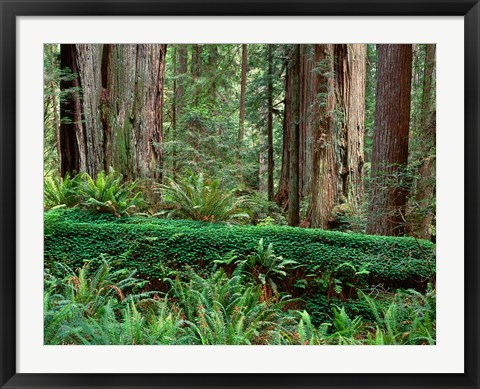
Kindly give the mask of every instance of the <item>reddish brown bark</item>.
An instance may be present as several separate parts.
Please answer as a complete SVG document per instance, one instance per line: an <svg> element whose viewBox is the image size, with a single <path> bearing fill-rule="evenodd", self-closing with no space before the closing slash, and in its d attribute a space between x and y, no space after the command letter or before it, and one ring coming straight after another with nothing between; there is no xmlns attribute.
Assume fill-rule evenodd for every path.
<svg viewBox="0 0 480 389"><path fill-rule="evenodd" d="M268 157L268 178L267 182L268 200L273 202L274 194L274 180L273 176L274 172L274 158L273 135L273 61L272 46L270 43L268 46L268 106L267 131Z"/></svg>
<svg viewBox="0 0 480 389"><path fill-rule="evenodd" d="M291 129L290 126L292 116L291 107L292 93L291 82L289 81L290 73L292 73L287 70L290 65L290 61L288 58L288 48L284 46L285 55L287 58L284 64L284 68L287 68L284 82L285 88L284 106L283 127L283 133L282 164L277 193L275 195L274 200L281 208L286 208L288 204L289 192L289 175L290 157L289 148L291 135L290 134Z"/></svg>
<svg viewBox="0 0 480 389"><path fill-rule="evenodd" d="M79 94L72 94L70 100L63 103L63 112L68 111L73 123L66 125L62 147L65 164L77 160L76 164L61 169L69 172L77 166L79 171L85 171L94 177L100 171L112 167L129 178L150 178L161 181L162 175L162 159L161 144L163 140L162 117L163 92L166 45L62 45L61 49L65 54L69 53L64 62L68 59L72 70L79 75L72 85L81 87L82 100ZM74 132L77 143L76 149L71 137Z"/></svg>
<svg viewBox="0 0 480 389"><path fill-rule="evenodd" d="M337 205L342 205L338 209L354 209L360 203L363 192L363 139L366 66L366 45L301 45L300 50L299 85L298 93L299 103L299 197L309 199L310 203L305 224L313 227L328 228L336 227L338 223L336 213ZM281 179L276 199L281 204L289 203L289 188L288 183L291 176L286 174L285 166L290 166L291 154L287 152L292 143L292 127L284 126L284 147ZM292 86L287 81L286 87L285 112L285 123L292 122ZM287 72L287 80L291 73Z"/></svg>
<svg viewBox="0 0 480 389"><path fill-rule="evenodd" d="M299 164L300 128L300 45L294 45L291 57L291 64L287 71L287 83L290 84L288 88L291 93L289 102L290 106L290 114L289 121L285 124L290 128L289 159L289 176L288 189L289 193L288 212L288 224L291 226L298 226L300 221L299 216L300 189Z"/></svg>
<svg viewBox="0 0 480 389"><path fill-rule="evenodd" d="M111 167L112 159L111 143L112 139L112 130L110 125L108 93L109 87L109 79L111 76L111 55L112 45L106 43L103 47L101 74L102 88L100 98L100 118L102 127L103 135L104 169L107 173Z"/></svg>
<svg viewBox="0 0 480 389"><path fill-rule="evenodd" d="M300 112L299 129L300 133L299 137L299 188L300 198L303 199L311 194L313 150L315 119L315 102L317 98L315 87L315 66L314 45L300 45L300 95L299 108Z"/></svg>
<svg viewBox="0 0 480 389"><path fill-rule="evenodd" d="M335 84L338 102L338 108L342 113L340 141L340 157L341 163L340 172L342 201L346 201L349 209L355 214L359 214L364 192L363 183L364 148L365 91L366 85L366 44L353 44L351 45L335 45Z"/></svg>
<svg viewBox="0 0 480 389"><path fill-rule="evenodd" d="M431 205L435 194L435 169L436 165L435 154L436 122L435 97L435 64L436 46L433 44L427 44L426 48L423 81L423 87L421 111L421 127L422 135L421 137L423 158L418 171L418 180L416 185L415 200L417 210L416 221L414 227L416 235L425 239L431 239L431 234L430 227L433 222L435 210Z"/></svg>
<svg viewBox="0 0 480 389"><path fill-rule="evenodd" d="M60 150L59 159L60 157L60 169L62 177L68 174L72 175L79 172L81 167L80 160L79 140L83 135L83 130L81 118L81 108L80 98L78 90L81 84L77 75L72 79L64 77L60 82L60 89L64 92L69 91L61 95L60 104L60 126L59 130ZM75 45L67 44L63 44L60 49L61 57L61 61L60 65L63 70L69 69L74 75L78 73Z"/></svg>
<svg viewBox="0 0 480 389"><path fill-rule="evenodd" d="M335 148L337 143L334 119L335 100L334 65L334 45L315 45L314 51L316 68L314 80L314 85L317 97L314 105L315 109L314 114L313 145L311 199L308 216L310 227L327 228L331 219L333 206L338 202L338 162Z"/></svg>
<svg viewBox="0 0 480 389"><path fill-rule="evenodd" d="M247 45L243 43L242 48L242 53L241 76L241 82L240 103L239 126L238 136L239 148L244 138L244 132L245 110L246 88L247 62Z"/></svg>
<svg viewBox="0 0 480 389"><path fill-rule="evenodd" d="M407 165L410 111L410 99L412 68L412 45L378 45L378 78L376 94L375 128L372 153L371 192L367 229L367 233L373 234L398 236L404 233L404 223L406 199L408 192L401 180L401 175Z"/></svg>

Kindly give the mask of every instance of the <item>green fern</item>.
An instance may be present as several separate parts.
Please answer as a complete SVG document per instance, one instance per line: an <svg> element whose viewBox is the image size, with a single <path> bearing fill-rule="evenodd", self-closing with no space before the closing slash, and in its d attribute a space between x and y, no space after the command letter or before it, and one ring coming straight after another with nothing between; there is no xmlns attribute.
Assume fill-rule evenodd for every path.
<svg viewBox="0 0 480 389"><path fill-rule="evenodd" d="M169 185L161 185L161 189L163 196L163 206L170 217L176 217L209 222L224 221L235 219L247 219L250 217L243 207L244 203L244 199L235 197L233 191L226 191L222 189L219 179L208 180L204 178L203 174L192 175L178 182L171 181Z"/></svg>
<svg viewBox="0 0 480 389"><path fill-rule="evenodd" d="M48 209L61 206L68 207L73 207L82 202L83 198L80 192L81 182L81 176L77 175L72 178L67 174L63 179L58 176L50 176L45 178L44 183L44 206Z"/></svg>
<svg viewBox="0 0 480 389"><path fill-rule="evenodd" d="M178 278L171 282L173 288L169 294L184 316L184 321L190 340L194 344L281 344L287 342L287 334L291 331L289 327L293 322L293 318L281 309L288 300L282 300L275 303L260 301L262 292L260 287L252 284L245 284L243 278L237 275L229 278L221 269L205 279L192 272L189 273L190 280L186 284Z"/></svg>
<svg viewBox="0 0 480 389"><path fill-rule="evenodd" d="M82 206L86 208L104 212L114 213L116 215L122 215L134 213L146 205L141 192L136 181L129 183L124 183L122 176L112 171L110 173L100 172L95 180L86 173L82 174L82 179L83 183L81 188L81 192L84 199Z"/></svg>

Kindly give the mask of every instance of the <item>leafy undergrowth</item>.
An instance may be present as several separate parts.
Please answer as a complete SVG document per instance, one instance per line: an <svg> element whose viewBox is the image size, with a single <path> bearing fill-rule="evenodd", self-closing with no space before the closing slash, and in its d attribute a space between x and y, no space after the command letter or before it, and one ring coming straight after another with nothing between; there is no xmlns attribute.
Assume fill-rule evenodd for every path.
<svg viewBox="0 0 480 389"><path fill-rule="evenodd" d="M150 292L142 293L144 282L135 278L133 273L125 271L114 271L108 261L103 260L95 271L88 263L75 272L64 265L58 264L45 273L44 314L44 344L119 345L167 344L218 345L224 344L247 345L285 345L294 344L311 345L334 344L350 345L413 344L435 344L435 290L429 290L425 295L412 290L397 292L386 305L362 292L358 292L370 309L374 320L367 320L361 316L350 317L343 306L337 306L321 325L315 325L307 311L287 308L294 301L286 294L266 298L261 283L254 281L238 266L229 277L222 268L203 278L188 268L185 280L178 277L166 279L170 287L167 293Z"/></svg>
<svg viewBox="0 0 480 389"><path fill-rule="evenodd" d="M435 244L408 238L396 238L277 226L244 226L216 223L136 217L119 217L115 214L75 209L55 209L45 213L45 344L354 344L435 344Z"/></svg>
<svg viewBox="0 0 480 389"><path fill-rule="evenodd" d="M425 291L427 283L435 278L435 245L429 242L410 238L396 238L281 226L244 226L215 223L135 217L116 217L112 214L75 210L56 209L45 213L45 264L47 268L61 260L73 268L81 267L84 262L97 258L102 254L116 258L116 267L136 269L141 278L154 281L176 272L183 272L187 265L200 274L209 275L217 266L217 261L230 255L245 258L255 253L261 239L265 246L273 245L276 255L293 265L286 269L287 273L282 282L292 293L312 296L320 291L330 297L351 298L357 288L370 288L378 284L388 290L415 288L420 291Z"/></svg>

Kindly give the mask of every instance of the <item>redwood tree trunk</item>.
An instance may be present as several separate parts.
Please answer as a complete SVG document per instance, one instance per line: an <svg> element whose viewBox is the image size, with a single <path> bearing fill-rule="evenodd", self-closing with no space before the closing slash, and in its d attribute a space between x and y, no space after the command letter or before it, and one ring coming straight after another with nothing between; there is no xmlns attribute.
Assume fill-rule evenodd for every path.
<svg viewBox="0 0 480 389"><path fill-rule="evenodd" d="M375 127L372 154L371 191L367 229L367 233L381 235L403 235L406 200L408 191L402 181L401 177L407 164L408 156L409 123L410 115L410 101L412 66L412 45L378 45L378 75L375 118Z"/></svg>
<svg viewBox="0 0 480 389"><path fill-rule="evenodd" d="M59 130L60 150L60 168L62 178L67 174L72 175L86 169L81 165L79 143L83 145L83 128L81 115L80 86L80 81L78 76L74 77L63 77L60 82L60 88L62 92L60 100L60 126ZM69 69L74 75L78 74L76 49L75 45L69 44L62 44L60 50L61 61L60 65L62 70Z"/></svg>
<svg viewBox="0 0 480 389"><path fill-rule="evenodd" d="M315 121L315 102L317 98L317 92L315 89L315 66L314 45L300 45L300 74L299 107L300 111L299 130L299 190L300 200L311 194L314 133Z"/></svg>
<svg viewBox="0 0 480 389"><path fill-rule="evenodd" d="M300 199L299 174L299 153L300 131L300 54L300 45L294 45L292 56L292 61L291 65L287 71L287 83L290 84L289 89L291 92L289 104L291 113L289 120L286 124L290 129L290 134L289 153L290 157L289 162L289 184L288 189L289 193L288 212L288 222L290 226L297 226L299 223L299 203Z"/></svg>
<svg viewBox="0 0 480 389"><path fill-rule="evenodd" d="M287 69L284 82L285 88L283 126L283 133L282 162L278 188L277 192L274 199L277 204L284 209L287 207L289 198L289 181L290 151L289 153L290 145L291 131L290 124L292 120L292 107L291 103L292 99L292 86L289 79L291 76L291 71L288 70L290 66L291 60L287 47L284 47L285 55L287 58L284 63L284 68Z"/></svg>
<svg viewBox="0 0 480 389"><path fill-rule="evenodd" d="M242 48L242 53L241 76L241 81L240 104L239 125L238 138L239 148L244 138L244 132L245 110L246 88L247 62L247 45L243 43Z"/></svg>
<svg viewBox="0 0 480 389"><path fill-rule="evenodd" d="M433 44L427 44L426 49L423 82L423 89L421 110L422 150L424 157L418 171L418 179L416 187L415 199L416 205L419 209L415 231L418 236L425 239L431 239L430 227L433 221L435 210L431 205L435 192L435 154L436 122L435 97L435 62L436 46Z"/></svg>
<svg viewBox="0 0 480 389"><path fill-rule="evenodd" d="M366 52L366 45L300 45L299 86L295 91L291 82L292 64L288 65L287 76L285 106L284 147L281 179L276 199L279 204L290 204L290 182L291 174L286 175L285 166L291 166L292 132L293 127L286 124L295 122L293 104L294 95L298 97L299 116L297 121L299 126L298 150L299 182L299 198L310 200L307 218L301 225L323 228L333 228L338 224L338 210L345 212L346 208L358 210L363 192L363 136L365 104Z"/></svg>
<svg viewBox="0 0 480 389"><path fill-rule="evenodd" d="M85 171L94 177L102 170L107 170L111 166L118 172L123 174L128 178L149 178L161 181L163 160L160 146L163 141L162 120L163 88L166 45L103 45L85 44L83 45L62 45L61 50L64 54L63 67L68 66L79 77L69 85L64 85L62 89L73 86L81 88L82 100L79 93L71 94L70 98L62 103L63 116L71 119L71 123L66 122L61 132L65 134L62 144L62 162L62 171ZM76 147L72 142L71 133L76 135Z"/></svg>
<svg viewBox="0 0 480 389"><path fill-rule="evenodd" d="M315 45L314 51L316 68L314 79L314 86L317 98L315 102L313 144L311 199L308 215L310 226L317 228L328 228L332 215L332 209L338 201L339 187L339 162L337 157L336 148L338 141L338 135L335 130L335 120L334 113L335 105L334 54L334 45Z"/></svg>
<svg viewBox="0 0 480 389"><path fill-rule="evenodd" d="M341 183L341 202L345 201L349 209L356 215L360 210L364 193L363 180L364 146L365 95L366 83L366 52L367 48L365 44L353 44L349 45L335 45L335 85L338 97L338 108L343 114L341 125L340 157L341 161L340 173Z"/></svg>
<svg viewBox="0 0 480 389"><path fill-rule="evenodd" d="M274 172L274 158L273 135L273 68L273 61L272 46L270 43L268 46L268 106L267 131L268 155L268 200L273 202L274 192L274 180L273 176Z"/></svg>
<svg viewBox="0 0 480 389"><path fill-rule="evenodd" d="M179 123L182 123L183 109L185 102L185 86L187 81L188 63L188 54L187 45L177 45L176 49L175 66L174 96L174 107L173 111L174 115L173 125L173 142L174 140L172 155L172 174L174 181L176 178L178 169L177 152L177 148L176 144L178 131L177 130Z"/></svg>
<svg viewBox="0 0 480 389"><path fill-rule="evenodd" d="M125 173L132 177L149 178L158 181L162 180L163 161L161 147L163 141L162 114L166 45L153 45L142 44L138 45L116 45L114 64L116 68L112 73L112 88L109 95L111 111L118 114L111 117L117 130L115 142L115 148L117 152L116 162L120 171Z"/></svg>

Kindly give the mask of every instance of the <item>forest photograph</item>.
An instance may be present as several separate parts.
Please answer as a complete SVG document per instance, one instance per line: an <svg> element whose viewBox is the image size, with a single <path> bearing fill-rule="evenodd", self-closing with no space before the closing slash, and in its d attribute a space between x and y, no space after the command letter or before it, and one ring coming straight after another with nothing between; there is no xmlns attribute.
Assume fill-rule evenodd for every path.
<svg viewBox="0 0 480 389"><path fill-rule="evenodd" d="M436 44L114 44L45 44L43 53L44 171L44 345L436 345Z"/></svg>

